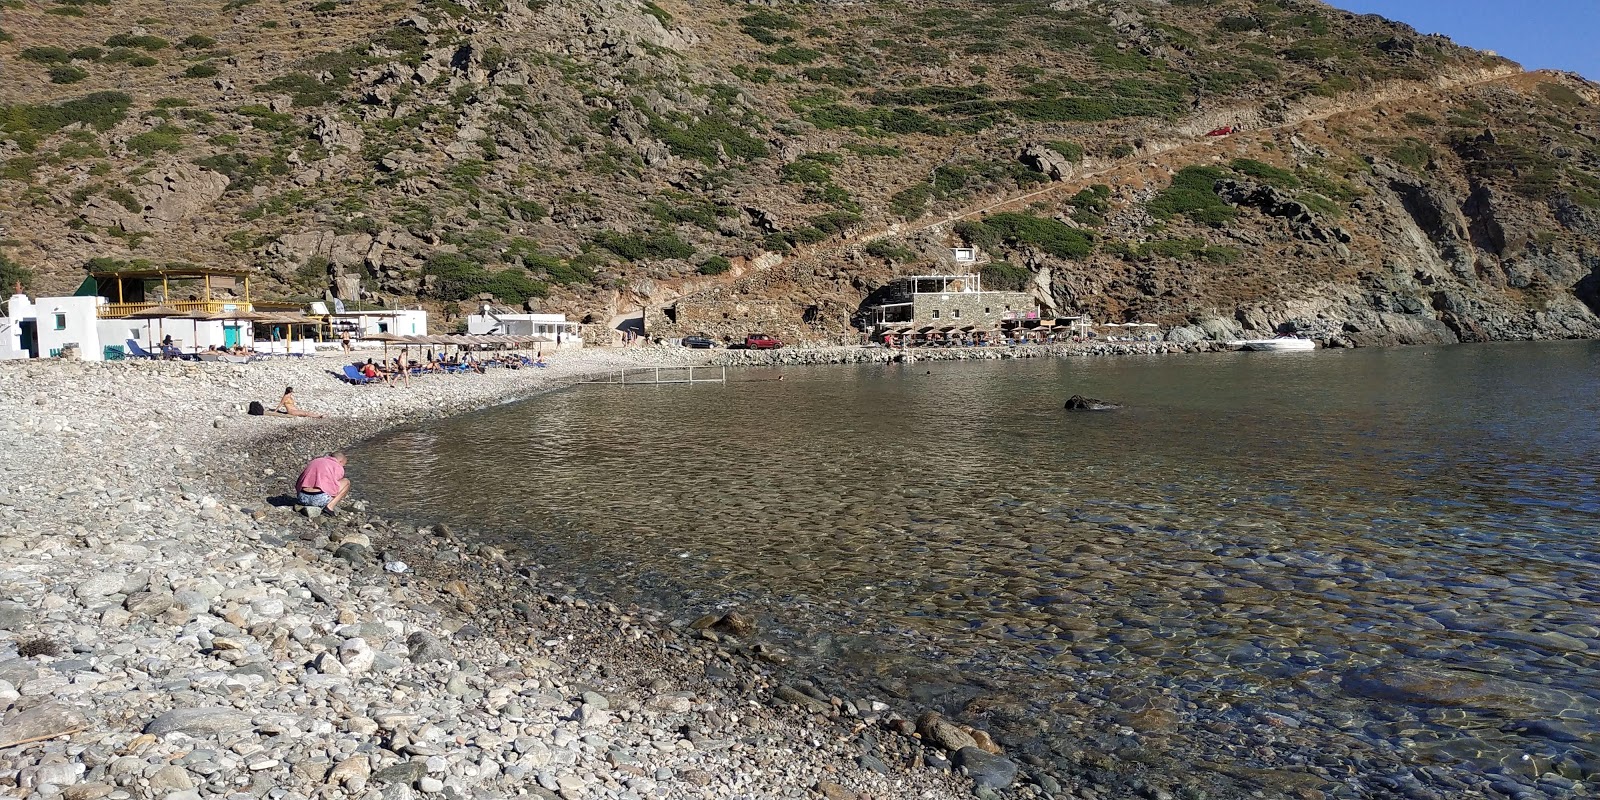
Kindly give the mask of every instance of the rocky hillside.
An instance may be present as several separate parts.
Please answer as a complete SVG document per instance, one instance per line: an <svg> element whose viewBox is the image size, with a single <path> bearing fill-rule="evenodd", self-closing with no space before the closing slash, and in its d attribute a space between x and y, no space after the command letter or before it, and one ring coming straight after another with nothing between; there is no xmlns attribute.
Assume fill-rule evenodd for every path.
<svg viewBox="0 0 1600 800"><path fill-rule="evenodd" d="M1179 325L1176 338L1291 328L1346 344L1600 335L1600 199L1600 89L1572 75L1524 74L1507 61L1383 20L1301 0L1021 0L780 4L543 0L0 0L0 278L27 277L36 291L70 291L86 269L176 262L257 268L276 297L354 296L395 305L423 302L451 316L486 295L608 323L644 310L663 329L738 334L757 326L800 339L848 333L864 299L895 273L929 269L950 244L982 246L988 285L1026 287L1055 310Z"/></svg>

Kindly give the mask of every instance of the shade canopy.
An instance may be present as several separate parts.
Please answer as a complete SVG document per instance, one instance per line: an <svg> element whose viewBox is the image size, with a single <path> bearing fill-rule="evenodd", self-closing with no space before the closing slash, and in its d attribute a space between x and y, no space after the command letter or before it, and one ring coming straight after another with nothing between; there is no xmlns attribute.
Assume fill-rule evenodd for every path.
<svg viewBox="0 0 1600 800"><path fill-rule="evenodd" d="M142 319L173 318L183 316L184 312L169 306L163 305L158 305L153 307L135 312L128 315L128 318Z"/></svg>

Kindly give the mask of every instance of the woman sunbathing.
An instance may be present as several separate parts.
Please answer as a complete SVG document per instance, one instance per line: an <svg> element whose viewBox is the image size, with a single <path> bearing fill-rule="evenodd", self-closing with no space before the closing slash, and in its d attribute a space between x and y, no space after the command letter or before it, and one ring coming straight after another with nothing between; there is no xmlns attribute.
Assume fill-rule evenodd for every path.
<svg viewBox="0 0 1600 800"><path fill-rule="evenodd" d="M299 409L295 400L293 387L288 385L275 411L293 417L324 418L324 415Z"/></svg>

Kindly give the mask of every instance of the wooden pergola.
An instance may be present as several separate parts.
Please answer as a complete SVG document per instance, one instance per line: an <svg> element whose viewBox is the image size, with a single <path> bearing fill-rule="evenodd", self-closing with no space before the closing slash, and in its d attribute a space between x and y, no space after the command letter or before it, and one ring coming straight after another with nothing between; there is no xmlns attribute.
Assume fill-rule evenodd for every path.
<svg viewBox="0 0 1600 800"><path fill-rule="evenodd" d="M211 314L253 311L250 295L251 271L193 266L172 266L116 271L91 272L90 277L95 281L97 296L108 298L109 302L98 309L100 318L124 318L163 304L182 313L201 312ZM200 300L176 300L171 298L171 282L198 280L202 282L202 294ZM242 299L213 299L213 291L240 288L242 282ZM161 286L161 301L148 299L148 286L158 282Z"/></svg>

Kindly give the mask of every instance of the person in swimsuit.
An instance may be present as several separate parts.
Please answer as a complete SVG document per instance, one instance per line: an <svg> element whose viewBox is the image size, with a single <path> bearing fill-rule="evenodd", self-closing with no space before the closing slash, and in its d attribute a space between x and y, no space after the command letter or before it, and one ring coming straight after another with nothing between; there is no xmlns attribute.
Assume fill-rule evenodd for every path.
<svg viewBox="0 0 1600 800"><path fill-rule="evenodd" d="M295 417L324 418L324 415L299 409L295 400L293 386L287 386L278 406L274 409L279 413Z"/></svg>

